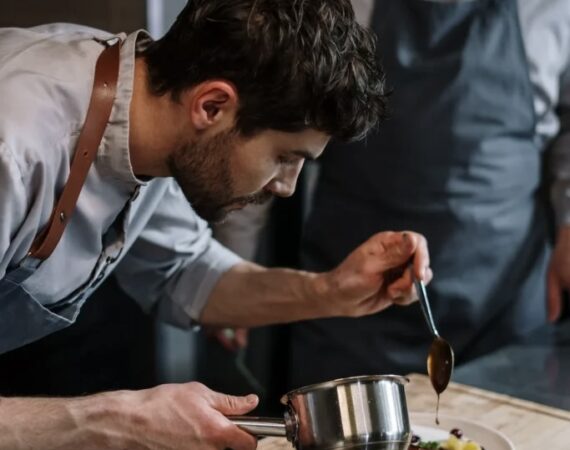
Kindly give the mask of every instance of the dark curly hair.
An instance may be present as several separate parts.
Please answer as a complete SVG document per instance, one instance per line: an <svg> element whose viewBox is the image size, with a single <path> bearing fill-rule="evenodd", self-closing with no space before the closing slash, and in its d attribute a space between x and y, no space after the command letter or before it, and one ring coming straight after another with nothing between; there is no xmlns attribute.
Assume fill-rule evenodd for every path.
<svg viewBox="0 0 570 450"><path fill-rule="evenodd" d="M294 132L313 128L345 141L361 138L384 118L386 108L383 73L376 59L374 35L356 22L350 0L190 0L166 35L142 52L148 66L151 90L157 95L171 94L176 101L183 90L209 79L226 79L236 86L239 96L239 106L236 126L238 131L247 136L266 129Z"/></svg>

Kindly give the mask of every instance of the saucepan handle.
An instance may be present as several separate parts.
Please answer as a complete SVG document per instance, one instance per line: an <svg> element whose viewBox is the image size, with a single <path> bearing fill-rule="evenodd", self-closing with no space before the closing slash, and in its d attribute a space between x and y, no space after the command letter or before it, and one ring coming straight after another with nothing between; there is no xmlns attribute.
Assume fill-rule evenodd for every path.
<svg viewBox="0 0 570 450"><path fill-rule="evenodd" d="M251 434L260 437L287 437L288 435L287 428L284 420L282 419L258 417L242 416L233 416L228 418L232 423Z"/></svg>

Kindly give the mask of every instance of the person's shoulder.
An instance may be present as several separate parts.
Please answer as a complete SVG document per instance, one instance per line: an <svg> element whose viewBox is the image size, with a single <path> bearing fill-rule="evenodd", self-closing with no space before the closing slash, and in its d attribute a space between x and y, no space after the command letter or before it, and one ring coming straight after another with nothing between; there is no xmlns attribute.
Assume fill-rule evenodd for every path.
<svg viewBox="0 0 570 450"><path fill-rule="evenodd" d="M88 26L77 24L61 22L57 22L55 23L51 23L39 25L24 29L30 32L47 36L52 39L60 37L65 41L74 36L77 37L90 38L95 37L101 39L106 39L114 35L107 31Z"/></svg>
<svg viewBox="0 0 570 450"><path fill-rule="evenodd" d="M0 62L11 62L16 56L21 56L23 60L16 60L20 63L30 56L44 57L40 61L45 63L45 55L52 55L57 52L59 58L67 56L85 49L78 43L92 40L93 38L102 39L109 39L115 35L106 31L86 26L67 23L51 23L28 28L8 27L0 28Z"/></svg>
<svg viewBox="0 0 570 450"><path fill-rule="evenodd" d="M69 102L72 106L78 91L90 93L92 82L95 62L103 47L93 39L108 39L114 35L92 28L70 24L56 23L30 28L0 28L0 89L2 89L2 102L5 107L11 100L27 107L26 101L49 101L57 107L65 107ZM10 114L16 113L19 108L3 108L0 112L8 110Z"/></svg>
<svg viewBox="0 0 570 450"><path fill-rule="evenodd" d="M93 37L103 39L113 36L108 33L87 27L67 24L52 24L27 29L17 28L0 28L0 96L2 103L0 110L0 138L11 150L22 167L30 171L38 164L58 167L69 160L69 143L74 140L82 126L89 102L92 87L95 61L103 46L94 41Z"/></svg>

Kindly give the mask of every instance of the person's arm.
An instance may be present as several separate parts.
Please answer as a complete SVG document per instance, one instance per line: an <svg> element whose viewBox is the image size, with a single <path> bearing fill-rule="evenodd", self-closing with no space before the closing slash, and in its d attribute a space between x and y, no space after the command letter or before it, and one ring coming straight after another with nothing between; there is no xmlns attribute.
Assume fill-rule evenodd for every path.
<svg viewBox="0 0 570 450"><path fill-rule="evenodd" d="M422 275L429 267L427 244L422 236L412 233L379 233L356 250L336 269L327 273L317 274L287 269L268 269L244 261L212 238L206 223L195 214L176 185L172 183L150 220L115 272L119 284L147 310L156 310L161 318L181 327L188 327L197 323L238 327L258 326L321 317L344 316L358 316L377 312L396 302L406 303L414 296L410 272L404 269L413 257L415 274L429 282L430 274Z"/></svg>
<svg viewBox="0 0 570 450"><path fill-rule="evenodd" d="M167 189L146 225L115 270L114 274L120 286L147 311L156 313L160 319L183 328L191 327L196 321L213 288L220 276L242 260L242 259L213 239L207 223L197 216L174 181L170 179Z"/></svg>
<svg viewBox="0 0 570 450"><path fill-rule="evenodd" d="M257 406L257 396L235 397L217 393L198 383L176 384L164 385L141 391L117 391L79 398L64 399L48 398L0 398L0 450L40 449L45 450L118 450L122 449L139 450L159 450L231 448L237 450L252 450L256 448L256 439L232 424L225 416L245 414Z"/></svg>
<svg viewBox="0 0 570 450"><path fill-rule="evenodd" d="M320 274L288 269L268 269L249 263L241 262L222 276L213 291L200 317L200 323L222 325L256 326L335 316L355 317L376 313L394 304L406 304L416 299L411 272L418 278L428 282L432 278L426 241L422 236L412 232L383 232L374 236L355 250L334 270ZM411 261L413 268L407 269Z"/></svg>

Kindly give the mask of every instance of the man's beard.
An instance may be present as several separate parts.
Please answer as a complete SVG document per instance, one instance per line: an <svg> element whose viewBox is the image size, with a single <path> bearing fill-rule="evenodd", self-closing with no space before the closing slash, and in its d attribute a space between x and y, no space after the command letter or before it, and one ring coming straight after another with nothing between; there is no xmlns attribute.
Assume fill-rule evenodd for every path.
<svg viewBox="0 0 570 450"><path fill-rule="evenodd" d="M239 197L234 197L234 184L232 179L230 157L235 144L237 133L232 130L217 135L203 143L196 142L182 145L171 154L168 160L168 165L171 173L180 186L185 196L199 216L212 223L221 222L233 210L242 208L248 204L260 204L269 200L272 196L271 192L261 191L251 195Z"/></svg>

